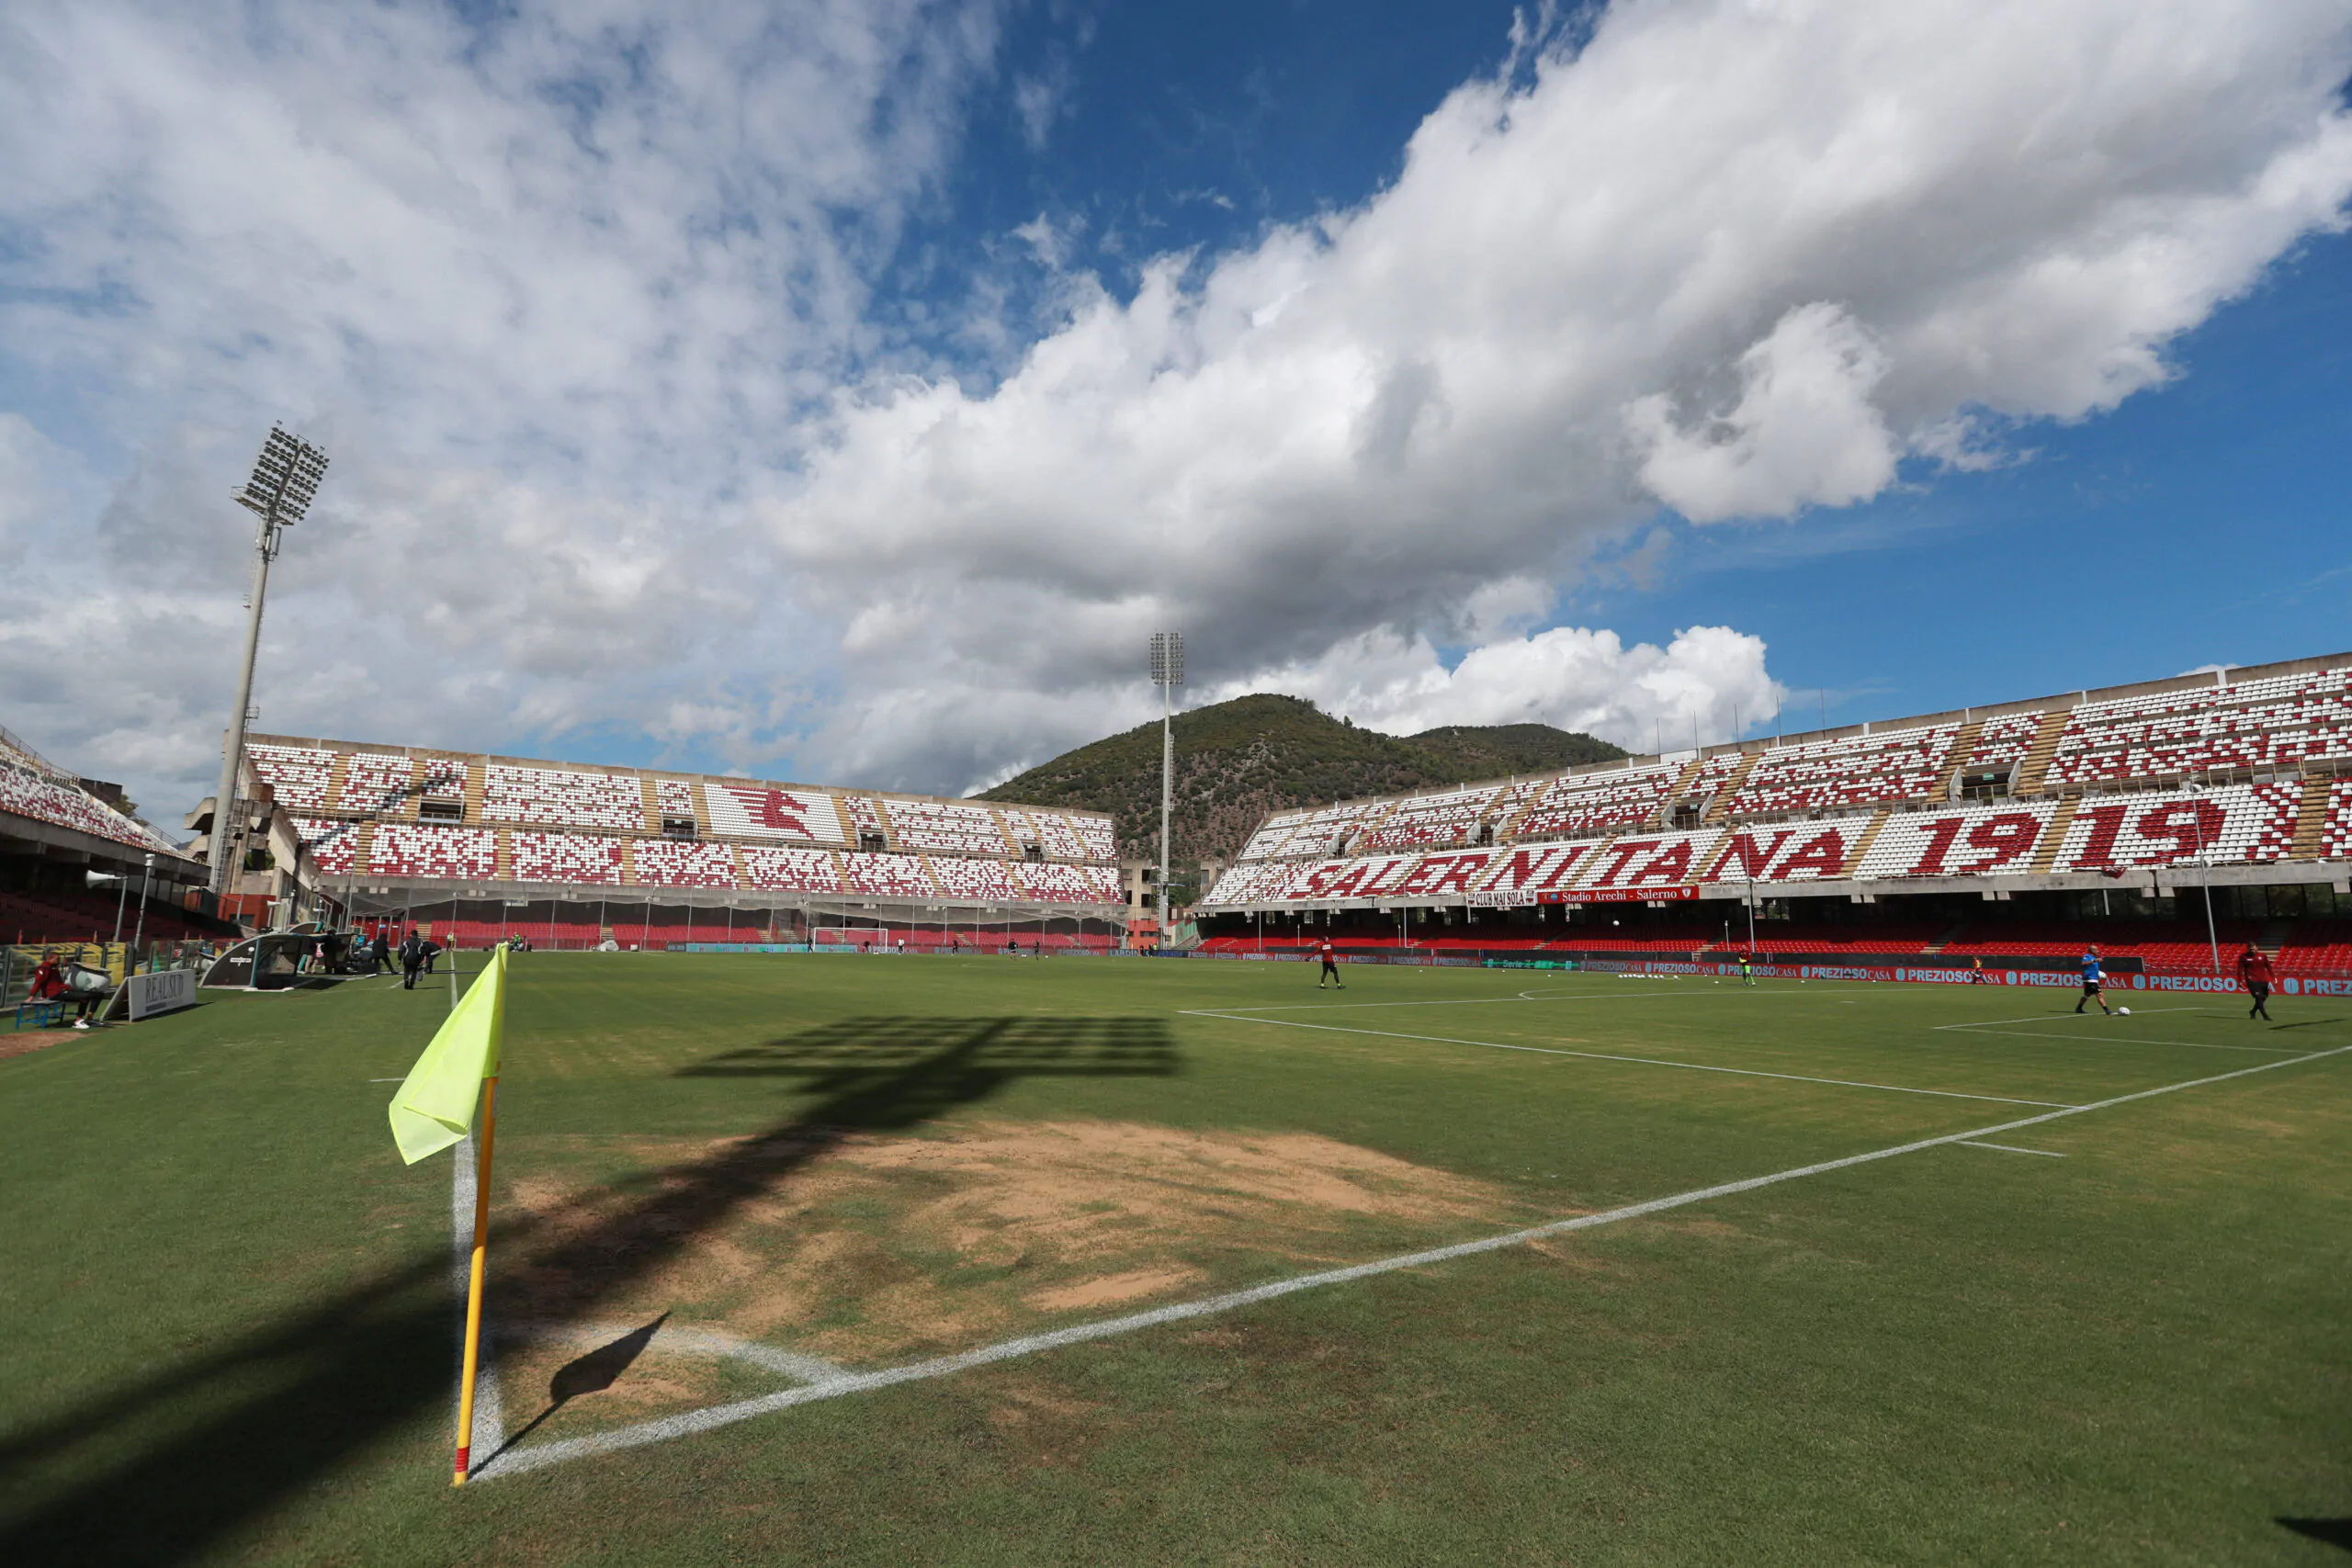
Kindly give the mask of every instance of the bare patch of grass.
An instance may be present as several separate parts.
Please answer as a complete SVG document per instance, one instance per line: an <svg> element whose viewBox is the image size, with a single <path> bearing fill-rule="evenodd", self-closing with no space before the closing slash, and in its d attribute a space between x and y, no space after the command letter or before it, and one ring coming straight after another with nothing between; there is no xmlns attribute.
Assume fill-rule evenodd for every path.
<svg viewBox="0 0 2352 1568"><path fill-rule="evenodd" d="M962 1348L1052 1317L1197 1292L1240 1270L1262 1278L1265 1258L1317 1266L1524 1217L1504 1188L1314 1134L1202 1132L1123 1122L1075 1122L975 1123L933 1137L849 1136L742 1197L721 1224L692 1238L616 1295L592 1285L596 1235L637 1235L624 1216L727 1145L635 1142L627 1152L647 1175L593 1186L543 1173L514 1181L508 1194L554 1242L506 1269L504 1310L526 1321L564 1323L594 1295L597 1316L664 1312L840 1360L860 1361Z"/></svg>

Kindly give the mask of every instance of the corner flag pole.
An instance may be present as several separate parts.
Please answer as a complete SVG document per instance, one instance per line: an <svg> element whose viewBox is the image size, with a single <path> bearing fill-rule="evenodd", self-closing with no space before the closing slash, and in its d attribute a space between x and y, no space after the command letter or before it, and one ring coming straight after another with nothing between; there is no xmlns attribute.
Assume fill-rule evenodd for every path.
<svg viewBox="0 0 2352 1568"><path fill-rule="evenodd" d="M469 1473L476 1388L480 1367L481 1326L494 1129L494 1111L508 953L501 946L462 998L456 998L448 1017L416 1062L389 1107L390 1128L404 1162L410 1164L461 1144L470 1133L477 1104L482 1116L478 1153L474 1233L469 1260L458 1421L452 1486L464 1486ZM456 959L452 949L452 993L455 999Z"/></svg>
<svg viewBox="0 0 2352 1568"><path fill-rule="evenodd" d="M470 1258L458 1434L451 1486L461 1487L468 1482L479 1357L481 1306L489 1217L497 1077L493 1074L484 1080L473 1238Z"/></svg>

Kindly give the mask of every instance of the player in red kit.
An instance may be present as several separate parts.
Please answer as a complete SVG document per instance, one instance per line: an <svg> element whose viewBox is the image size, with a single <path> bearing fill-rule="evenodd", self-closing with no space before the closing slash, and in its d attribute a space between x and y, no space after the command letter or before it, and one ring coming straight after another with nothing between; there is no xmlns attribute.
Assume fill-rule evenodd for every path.
<svg viewBox="0 0 2352 1568"><path fill-rule="evenodd" d="M2239 976L2253 1002L2248 1018L2259 1017L2269 1021L2270 1016L2267 1010L2267 999L2270 992L2274 976L2269 957L2249 942L2238 960Z"/></svg>
<svg viewBox="0 0 2352 1568"><path fill-rule="evenodd" d="M1336 951L1332 942L1327 938L1320 942L1317 953L1322 967L1317 988L1325 988L1326 980L1335 988L1345 988L1340 982L1336 965Z"/></svg>

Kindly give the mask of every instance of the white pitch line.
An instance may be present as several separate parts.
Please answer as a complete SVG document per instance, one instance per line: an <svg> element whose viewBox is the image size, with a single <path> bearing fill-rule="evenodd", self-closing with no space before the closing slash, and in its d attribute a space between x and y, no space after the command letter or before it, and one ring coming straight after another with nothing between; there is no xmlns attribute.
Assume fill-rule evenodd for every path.
<svg viewBox="0 0 2352 1568"><path fill-rule="evenodd" d="M1413 1034L1285 1021L1258 1019L1225 1013L1201 1012L1197 1015L1283 1027L1438 1043L1733 1075L1994 1103L2066 1108L2067 1103L1845 1080L1619 1055Z"/></svg>
<svg viewBox="0 0 2352 1568"><path fill-rule="evenodd" d="M2120 1045L2152 1044L2291 1055L2293 1049L2217 1043L2189 1042L2141 1036L2119 1036L2104 1039L2094 1039L2091 1043ZM1983 1026L1961 1024L1935 1026L1939 1031L1960 1032L2031 1039L2056 1040L2070 1043L2077 1043L2080 1038L2045 1032L2004 1030Z"/></svg>
<svg viewBox="0 0 2352 1568"><path fill-rule="evenodd" d="M2055 1011L2020 1017L1933 1026L1939 1030L1983 1028L2006 1023L2027 1021L2063 1021L2075 1017L2087 1018L2094 1015L2066 1011ZM2139 1010L2140 1014L2149 1015L2174 1012L2193 1012L2208 1010L2186 1006L2162 1008L2145 1008Z"/></svg>
<svg viewBox="0 0 2352 1568"><path fill-rule="evenodd" d="M1947 1145L1962 1144L2062 1119L2351 1052L2348 1045L2048 1111L2019 1120L1926 1139L1693 1190L1488 1237L1292 1278L1191 1302L1006 1341L969 1351L658 1418L597 1434L513 1450L476 1470L474 1479L517 1474L572 1461L693 1435L804 1404L945 1375L1175 1322L1219 1314L1297 1292L1502 1249L1571 1232L1597 1227Z"/></svg>
<svg viewBox="0 0 2352 1568"><path fill-rule="evenodd" d="M2061 1152L2030 1149L1974 1140L1962 1140L1962 1145L2014 1154L2037 1156L2046 1157L2068 1157Z"/></svg>
<svg viewBox="0 0 2352 1568"><path fill-rule="evenodd" d="M1382 1008L1414 1008L1464 1005L1485 1005L1526 1001L1631 1002L1678 999L1730 999L1713 997L1710 991L1684 993L1555 993L1537 995L1524 992L1510 997L1336 1004L1278 1004L1219 1010L1179 1010L1181 1013L1222 1016L1232 1013L1301 1010L1335 1010ZM1772 996L1793 996L1792 991L1774 990Z"/></svg>
<svg viewBox="0 0 2352 1568"><path fill-rule="evenodd" d="M805 1383L825 1383L853 1375L836 1364L816 1357L765 1345L724 1331L664 1324L648 1343L673 1354L738 1359ZM562 1344L580 1344L594 1348L638 1332L641 1325L597 1323L582 1325L529 1325L501 1329L501 1339Z"/></svg>
<svg viewBox="0 0 2352 1568"><path fill-rule="evenodd" d="M451 1201L453 1229L452 1280L457 1317L458 1366L458 1400L462 1403L462 1358L466 1303L470 1280L470 1264L477 1188L477 1146L470 1133L456 1146ZM470 1448L476 1453L494 1453L506 1437L491 1336L485 1331L478 1352L477 1382ZM453 1431L458 1418L453 1409Z"/></svg>

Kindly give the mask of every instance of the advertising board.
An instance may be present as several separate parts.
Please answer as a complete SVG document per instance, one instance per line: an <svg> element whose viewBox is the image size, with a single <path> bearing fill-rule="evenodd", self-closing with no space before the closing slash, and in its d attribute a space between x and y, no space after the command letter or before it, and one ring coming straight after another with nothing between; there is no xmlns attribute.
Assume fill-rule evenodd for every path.
<svg viewBox="0 0 2352 1568"><path fill-rule="evenodd" d="M130 976L126 983L128 1015L132 1022L197 1004L197 974L192 970L178 969Z"/></svg>
<svg viewBox="0 0 2352 1568"><path fill-rule="evenodd" d="M1546 904L1588 904L1648 902L1679 902L1697 899L1701 894L1698 886L1690 883L1649 887L1623 887L1545 890L1537 895L1538 901Z"/></svg>

